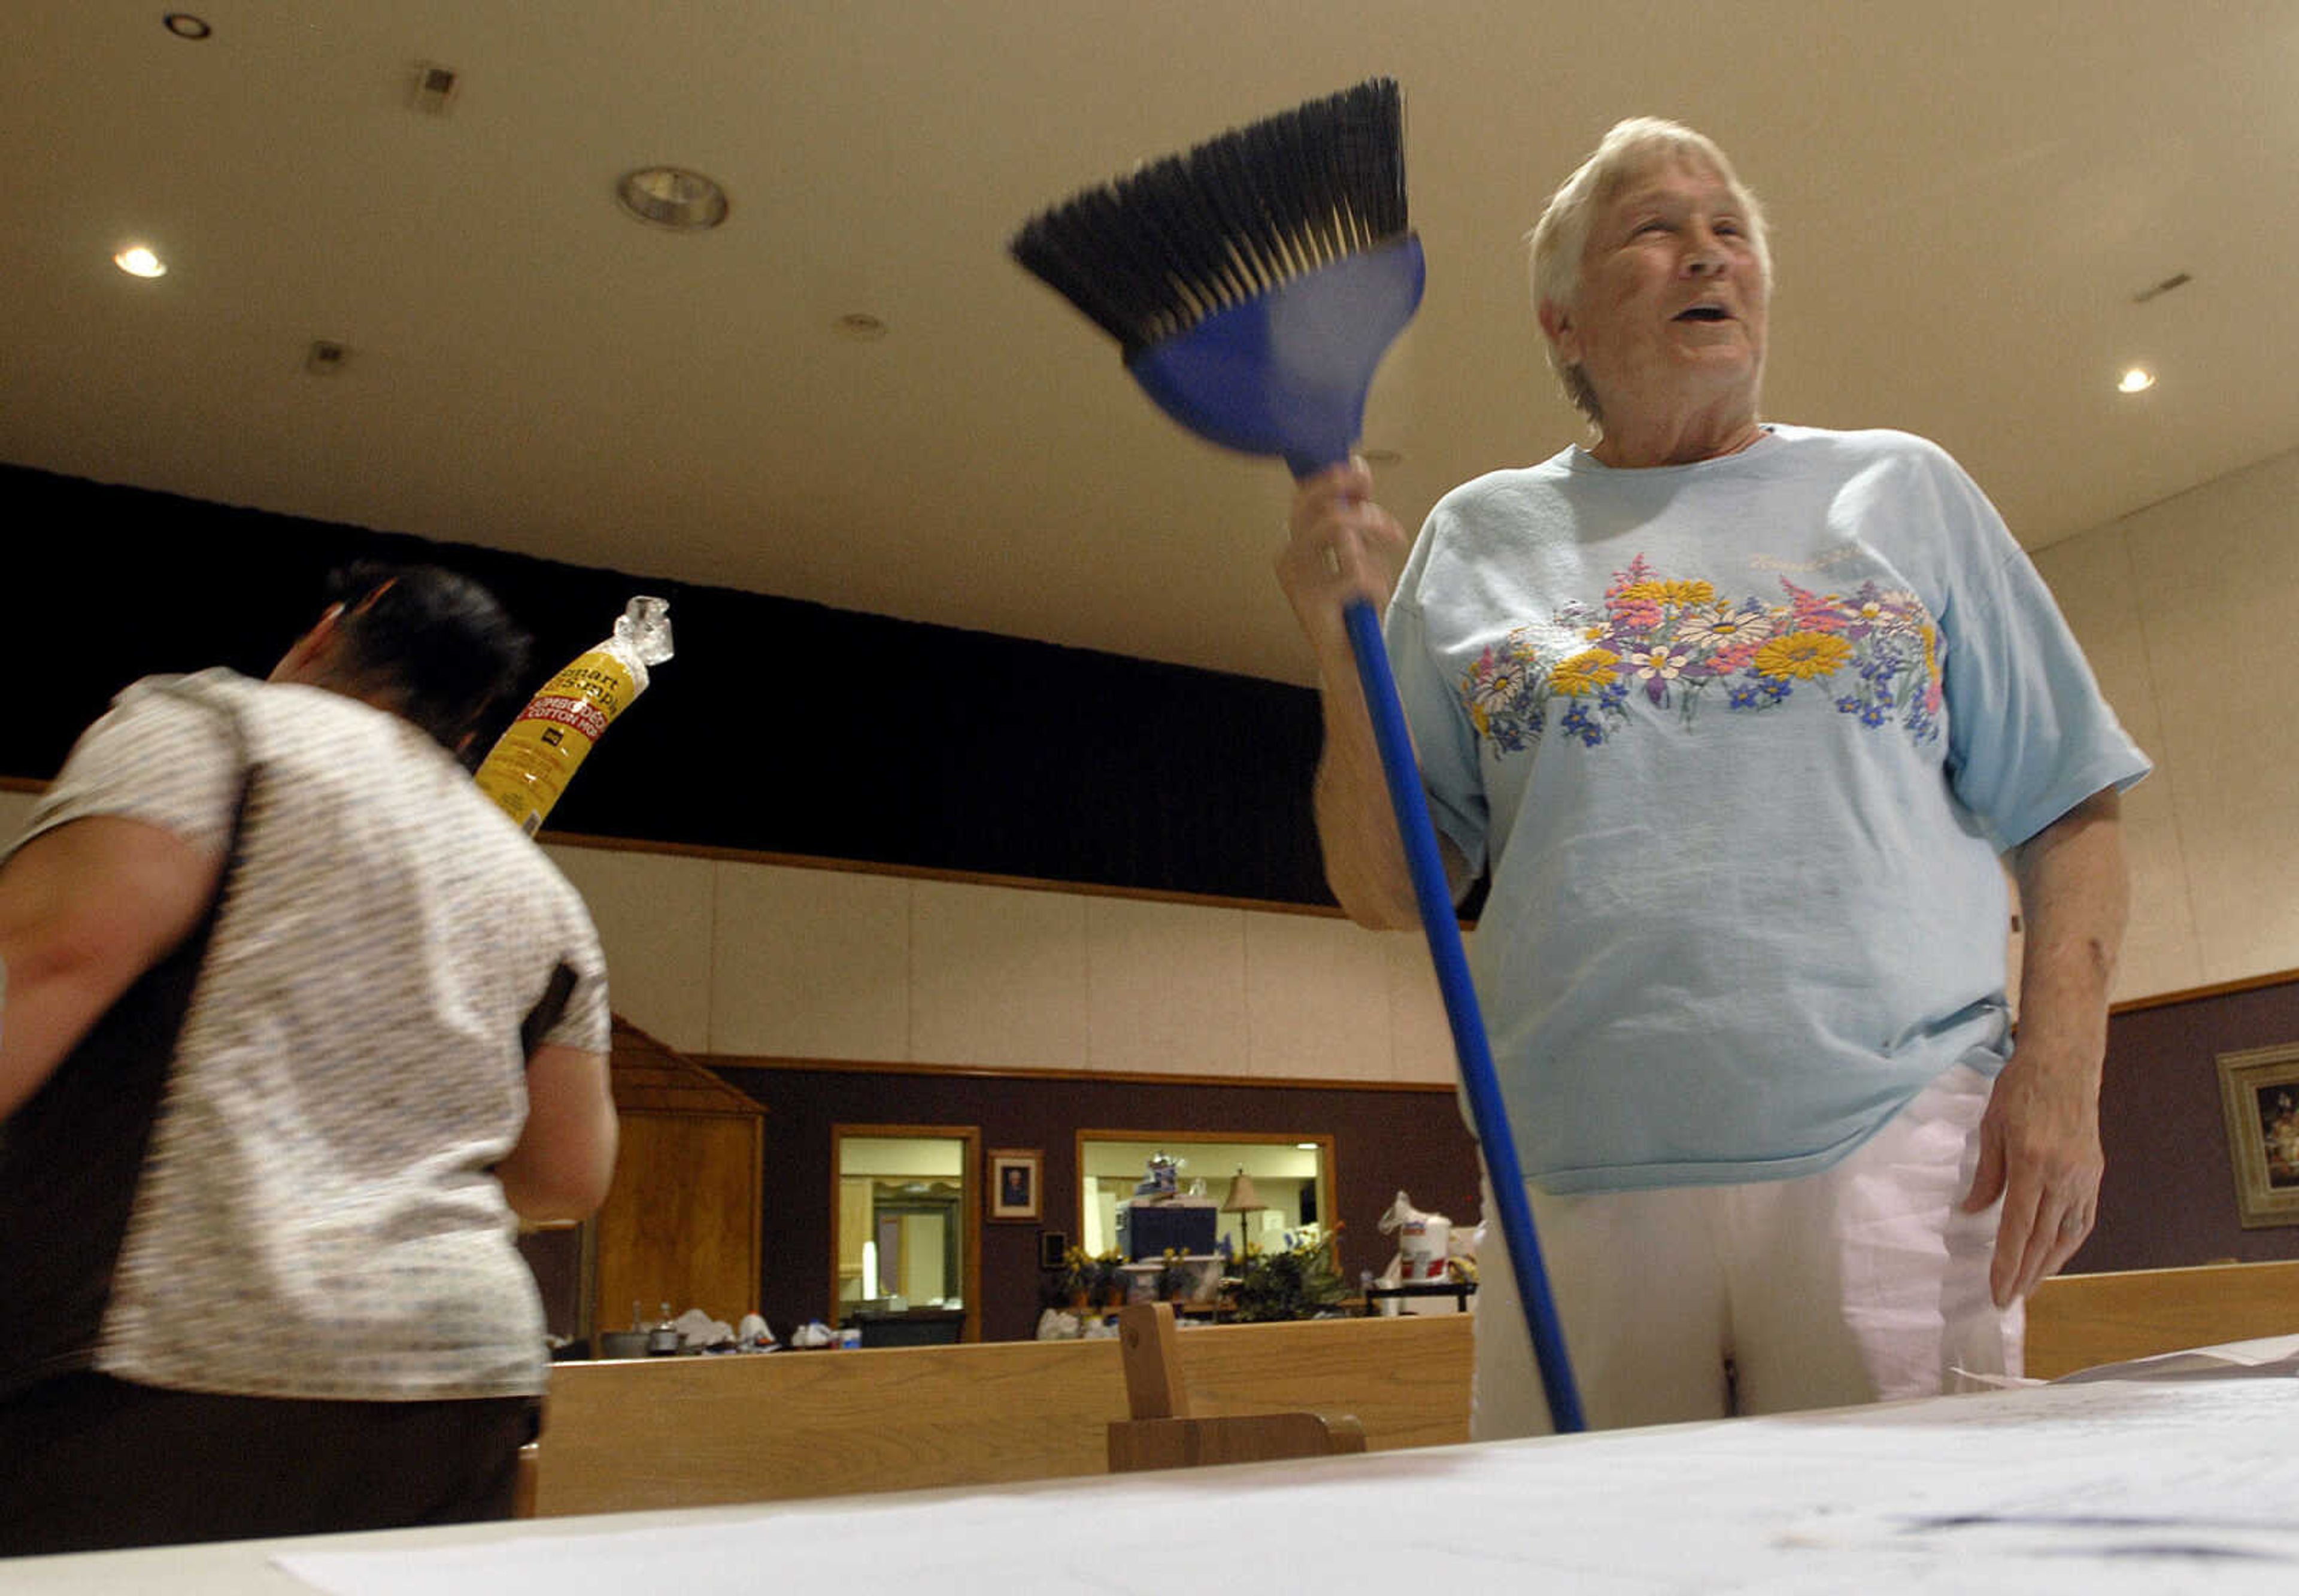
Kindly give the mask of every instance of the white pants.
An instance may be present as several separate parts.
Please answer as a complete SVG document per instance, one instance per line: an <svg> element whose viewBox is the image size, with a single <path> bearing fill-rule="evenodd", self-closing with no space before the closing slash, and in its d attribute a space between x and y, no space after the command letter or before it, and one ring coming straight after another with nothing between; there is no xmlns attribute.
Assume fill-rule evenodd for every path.
<svg viewBox="0 0 2299 1596"><path fill-rule="evenodd" d="M1556 1197L1531 1192L1536 1230L1587 1421L1597 1429L1893 1400L1957 1389L1954 1372L2018 1374L2024 1308L1994 1309L1988 1282L2000 1204L1974 1216L1959 1209L1978 1159L1978 1126L1993 1083L1961 1065L1944 1074L1858 1150L1825 1172L1789 1181ZM1472 1434L1481 1441L1549 1433L1548 1409L1489 1185L1480 1257Z"/></svg>

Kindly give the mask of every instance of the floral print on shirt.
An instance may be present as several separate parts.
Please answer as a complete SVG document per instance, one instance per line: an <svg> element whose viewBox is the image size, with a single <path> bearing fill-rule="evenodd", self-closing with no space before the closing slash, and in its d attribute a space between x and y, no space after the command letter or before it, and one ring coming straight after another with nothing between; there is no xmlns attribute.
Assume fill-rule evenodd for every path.
<svg viewBox="0 0 2299 1596"><path fill-rule="evenodd" d="M1704 702L1719 701L1729 712L1764 713L1798 697L1820 696L1872 728L1896 722L1919 744L1938 739L1942 697L1936 620L1913 592L1866 583L1851 594L1817 594L1781 578L1786 603L1721 597L1708 580L1664 578L1640 553L1612 580L1601 609L1571 600L1545 625L1521 627L1483 651L1461 678L1460 693L1477 731L1503 752L1522 752L1540 740L1555 711L1556 730L1592 748L1628 725L1631 694L1677 714L1689 730Z"/></svg>

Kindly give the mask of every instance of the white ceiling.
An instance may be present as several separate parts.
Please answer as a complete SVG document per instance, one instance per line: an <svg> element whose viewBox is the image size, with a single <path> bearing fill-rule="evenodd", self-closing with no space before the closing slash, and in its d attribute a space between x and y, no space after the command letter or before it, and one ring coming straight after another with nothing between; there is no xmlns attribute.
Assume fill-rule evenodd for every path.
<svg viewBox="0 0 2299 1596"><path fill-rule="evenodd" d="M1619 116L1673 115L1718 137L1770 207L1779 273L1766 411L1785 420L1923 431L1956 452L2036 547L2299 444L2299 4L2013 0L1606 4L934 0L187 0L214 30L196 44L164 30L159 4L12 0L0 13L0 145L8 156L0 245L0 460L262 508L1299 682L1308 664L1268 570L1289 486L1280 466L1217 453L1166 423L1122 375L1112 345L1002 253L1030 213L1134 163L1378 73L1405 87L1412 207L1431 261L1428 300L1376 382L1366 442L1399 455L1383 495L1409 525L1454 481L1549 453L1578 434L1548 378L1523 292L1519 238L1549 189ZM629 220L611 199L622 171L658 162L705 170L731 191L733 214L714 234L677 237ZM444 119L412 108L412 77L428 61L461 75ZM173 270L145 283L110 264L128 240L151 240ZM313 337L350 346L340 375L303 372ZM2159 368L2160 386L2133 400L2112 386L2134 361ZM884 320L881 342L839 336L850 312ZM2193 282L2144 304L2134 295L2180 270Z"/></svg>

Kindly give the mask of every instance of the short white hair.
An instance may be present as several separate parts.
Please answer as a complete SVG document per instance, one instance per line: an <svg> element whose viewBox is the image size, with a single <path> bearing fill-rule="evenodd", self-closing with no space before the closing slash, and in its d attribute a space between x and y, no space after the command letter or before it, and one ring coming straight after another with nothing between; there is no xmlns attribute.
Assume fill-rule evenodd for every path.
<svg viewBox="0 0 2299 1596"><path fill-rule="evenodd" d="M1582 256L1597 214L1631 183L1667 163L1704 167L1721 179L1746 220L1750 241L1768 283L1772 274L1766 223L1756 196L1740 182L1722 149L1705 135L1671 121L1640 116L1614 125L1595 151L1556 190L1529 235L1531 284L1535 310L1551 303L1570 312L1578 295ZM1598 398L1579 367L1562 363L1554 338L1549 338L1548 357L1570 402L1593 422L1602 424Z"/></svg>

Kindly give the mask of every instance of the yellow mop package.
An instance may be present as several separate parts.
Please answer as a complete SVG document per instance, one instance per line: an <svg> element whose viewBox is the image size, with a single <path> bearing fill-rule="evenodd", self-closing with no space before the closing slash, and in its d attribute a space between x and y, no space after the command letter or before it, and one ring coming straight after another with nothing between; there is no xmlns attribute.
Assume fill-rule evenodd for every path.
<svg viewBox="0 0 2299 1596"><path fill-rule="evenodd" d="M608 639L581 655L547 682L501 737L476 774L477 785L531 836L537 832L572 775L609 726L649 686L650 668L673 657L668 600L640 595L632 599Z"/></svg>

